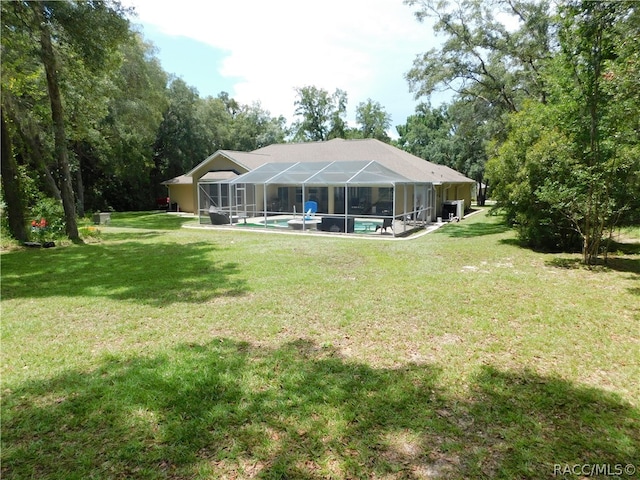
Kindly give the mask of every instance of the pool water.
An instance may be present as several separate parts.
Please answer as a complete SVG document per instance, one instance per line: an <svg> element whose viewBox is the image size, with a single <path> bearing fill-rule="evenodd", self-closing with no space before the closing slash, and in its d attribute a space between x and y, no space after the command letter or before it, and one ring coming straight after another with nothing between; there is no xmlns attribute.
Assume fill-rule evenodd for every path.
<svg viewBox="0 0 640 480"><path fill-rule="evenodd" d="M354 233L360 233L365 234L372 233L376 233L376 227L382 225L382 220L376 219L366 220L368 219L356 219L354 223ZM282 228L289 228L288 222L294 218L292 217L272 219L267 220L267 226L271 227Z"/></svg>

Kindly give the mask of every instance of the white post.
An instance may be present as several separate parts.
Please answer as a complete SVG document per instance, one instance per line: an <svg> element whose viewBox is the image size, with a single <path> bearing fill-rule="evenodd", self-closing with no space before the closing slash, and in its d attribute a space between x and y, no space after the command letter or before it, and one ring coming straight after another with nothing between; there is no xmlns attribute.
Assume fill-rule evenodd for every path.
<svg viewBox="0 0 640 480"><path fill-rule="evenodd" d="M406 232L407 226L406 214L407 210L407 186L405 183L404 188L404 195L403 193L404 201L404 205L403 224L403 233Z"/></svg>
<svg viewBox="0 0 640 480"><path fill-rule="evenodd" d="M394 184L392 191L392 200L393 198L392 207L392 231L394 238L395 236L395 229L393 228L395 220L396 208L396 203L397 205L396 198L397 190L397 186Z"/></svg>
<svg viewBox="0 0 640 480"><path fill-rule="evenodd" d="M268 215L267 208L267 183L263 184L263 198L264 224L266 230L267 228L267 219Z"/></svg>
<svg viewBox="0 0 640 480"><path fill-rule="evenodd" d="M302 184L302 212L303 210L302 217L302 230L305 231L306 229L306 219L307 213L305 210L305 186L306 185Z"/></svg>
<svg viewBox="0 0 640 480"><path fill-rule="evenodd" d="M198 223L200 224L202 223L201 219L200 208L200 190L201 186L202 185L198 184L197 189L197 201L198 203L196 207L198 216Z"/></svg>
<svg viewBox="0 0 640 480"><path fill-rule="evenodd" d="M349 193L348 188L349 188L347 184L345 184L345 210L344 208L345 214L345 233L347 232L348 228L348 203L349 205L348 199Z"/></svg>

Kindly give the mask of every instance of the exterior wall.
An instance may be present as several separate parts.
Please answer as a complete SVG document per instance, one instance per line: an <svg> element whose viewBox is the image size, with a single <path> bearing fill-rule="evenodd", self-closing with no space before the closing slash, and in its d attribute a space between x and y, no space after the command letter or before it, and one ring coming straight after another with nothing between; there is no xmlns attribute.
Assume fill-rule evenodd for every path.
<svg viewBox="0 0 640 480"><path fill-rule="evenodd" d="M228 158L222 155L218 155L209 161L204 163L200 168L191 172L193 183L190 187L192 198L191 200L192 210L189 211L195 212L195 207L198 203L198 184L201 178L207 173L213 171L235 171L240 174L247 173L248 169L244 168Z"/></svg>
<svg viewBox="0 0 640 480"><path fill-rule="evenodd" d="M472 183L466 183L464 184L457 184L454 189L456 193L457 198L454 200L464 200L465 204L465 211L471 207L472 199L472 189L475 185Z"/></svg>
<svg viewBox="0 0 640 480"><path fill-rule="evenodd" d="M193 194L193 185L185 184L179 184L177 185L168 185L169 195L171 203L177 203L180 211L185 212L194 213L196 210L192 192ZM197 184L195 188L197 189ZM197 202L197 195L196 200Z"/></svg>
<svg viewBox="0 0 640 480"><path fill-rule="evenodd" d="M471 207L473 183L461 183L459 184L444 184L435 186L436 190L436 216L442 216L442 205L445 201L464 200L465 211Z"/></svg>
<svg viewBox="0 0 640 480"><path fill-rule="evenodd" d="M198 203L198 182L205 174L211 171L234 171L240 174L248 172L248 170L222 154L218 154L190 173L193 183L189 185L169 185L169 194L172 203L178 203L180 210L186 212L196 212ZM435 193L434 217L442 215L442 203L449 200L464 200L465 209L471 208L473 183L465 183L434 185ZM329 213L344 210L344 205L336 206L335 194L335 187L328 187L328 197L326 209ZM264 195L262 190L256 189L256 211L264 210ZM395 191L396 205L401 208L404 206L404 190L400 188ZM407 197L407 207L413 209L413 188L408 186ZM269 187L267 194L267 202L270 208L273 196L277 197L277 187L275 191ZM296 203L295 186L289 190L289 204ZM372 204L379 200L379 188L372 188ZM290 205L285 209L291 209Z"/></svg>
<svg viewBox="0 0 640 480"><path fill-rule="evenodd" d="M433 190L435 186L428 186L418 185L418 188L414 185L401 185L396 187L395 194L396 212L404 211L405 205L405 197L406 199L406 211L409 212L416 210L425 210L424 218L431 222L435 217L435 211L433 203Z"/></svg>
<svg viewBox="0 0 640 480"><path fill-rule="evenodd" d="M265 207L264 202L264 198L265 186L261 185L255 185L255 196L256 214L259 212L264 211ZM269 202L269 188L267 188L267 202Z"/></svg>

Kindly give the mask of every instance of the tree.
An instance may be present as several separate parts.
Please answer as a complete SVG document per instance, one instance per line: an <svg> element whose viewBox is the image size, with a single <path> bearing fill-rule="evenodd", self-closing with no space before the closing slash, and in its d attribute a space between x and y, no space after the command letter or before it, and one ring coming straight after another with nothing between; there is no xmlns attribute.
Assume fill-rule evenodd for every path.
<svg viewBox="0 0 640 480"><path fill-rule="evenodd" d="M407 118L406 124L397 126L399 137L395 142L398 147L415 155L435 163L446 165L476 180L479 185L478 202L484 204L484 190L481 185L486 184L484 169L486 161L486 139L490 137L485 104L474 99L458 100L449 105L444 105L438 108L432 108L427 104L420 104L416 109L416 113Z"/></svg>
<svg viewBox="0 0 640 480"><path fill-rule="evenodd" d="M484 172L487 155L485 149L492 137L503 141L507 132L506 119L509 113L517 112L527 99L534 99L543 103L547 101L547 86L544 80L543 69L551 54L552 44L552 26L547 2L520 0L467 1L405 0L406 4L417 8L416 17L421 21L427 18L435 19L434 31L445 36L445 40L441 48L431 50L418 57L406 77L417 98L442 90L450 90L456 94L448 112L452 132L441 137L440 143L429 142L429 154L434 161L446 164L475 179L479 186L478 202L484 205L485 195L482 185L487 183ZM517 23L517 28L509 28L497 19L503 14ZM413 119L409 129L404 129L404 137L420 135L408 131L419 126Z"/></svg>
<svg viewBox="0 0 640 480"><path fill-rule="evenodd" d="M603 249L602 241L606 231L610 231L639 205L640 165L637 115L628 116L640 108L640 98L636 89L638 68L637 55L626 39L638 36L638 14L636 4L619 2L572 2L559 9L558 25L560 50L549 64L545 78L549 90L548 101L544 104L528 104L520 113L511 116L508 138L490 161L488 167L500 205L506 209L508 219L516 224L522 240L531 246L564 250L581 249L584 264L593 265Z"/></svg>
<svg viewBox="0 0 640 480"><path fill-rule="evenodd" d="M242 151L251 151L271 144L284 142L286 135L286 119L282 116L274 118L270 116L270 112L263 109L259 103L255 103L251 105L241 105L237 113L232 119L228 127L231 134L227 144L226 148Z"/></svg>
<svg viewBox="0 0 640 480"><path fill-rule="evenodd" d="M344 117L346 116L347 102L347 93L337 88L332 96L330 104L332 107L330 119L330 127L327 139L340 138L346 138L347 132L347 126Z"/></svg>
<svg viewBox="0 0 640 480"><path fill-rule="evenodd" d="M630 113L619 109L616 104L614 90L605 87L609 69L620 63L626 63L630 50L621 51L619 45L624 44L627 36L639 38L637 4L629 2L583 2L575 1L562 6L559 12L559 36L561 51L552 64L555 78L561 82L554 91L554 102L560 110L563 125L574 143L572 174L568 181L540 193L559 208L563 209L582 239L583 260L585 264L594 264L599 256L603 235L607 228L611 227L637 195L628 189L629 180L637 184L639 162L628 155L628 146L637 151L638 144L637 129L632 138L626 128L628 122L625 117ZM640 107L638 92L627 91L628 97L617 98L629 107ZM623 198L615 192L629 192L631 197Z"/></svg>
<svg viewBox="0 0 640 480"><path fill-rule="evenodd" d="M221 149L249 151L274 143L283 142L286 134L284 117L272 118L269 112L262 109L259 103L251 105L243 105L231 98L227 92L222 92L215 97L200 98L196 90L188 86L182 79L174 79L170 86L168 94L169 103L157 133L154 158L155 165L152 177L157 184L164 180L183 174L214 152Z"/></svg>
<svg viewBox="0 0 640 480"><path fill-rule="evenodd" d="M51 115L54 129L55 152L59 173L59 184L65 216L65 226L68 237L73 240L79 240L76 216L75 202L68 156L67 140L65 129L62 99L59 87L57 60L52 43L52 34L47 19L48 13L45 4L33 2L30 5L34 14L34 26L39 26L40 34L41 58L45 69L47 81L47 87L51 108Z"/></svg>
<svg viewBox="0 0 640 480"><path fill-rule="evenodd" d="M419 157L432 162L449 166L456 168L458 155L452 142L453 126L447 112L447 107L433 108L424 103L417 106L414 114L408 117L405 124L396 126L399 136L395 144L400 148Z"/></svg>
<svg viewBox="0 0 640 480"><path fill-rule="evenodd" d="M346 92L338 89L331 95L326 90L311 86L296 88L297 98L294 103L295 107L295 115L303 118L292 127L295 131L294 140L299 141L323 141L333 138L344 138L346 134L346 126L343 119L346 114L347 96Z"/></svg>
<svg viewBox="0 0 640 480"><path fill-rule="evenodd" d="M391 125L391 116L387 113L379 102L375 102L369 98L367 101L359 103L356 109L356 122L360 127L360 132L363 138L374 138L387 143L391 142L387 132Z"/></svg>
<svg viewBox="0 0 640 480"><path fill-rule="evenodd" d="M1 2L2 16L2 33L0 37L2 44L2 74L0 78L2 85L2 108L5 115L6 129L18 165L28 165L30 173L38 188L51 197L61 200L60 191L52 175L53 149L49 145L50 118L45 77L38 54L38 40L32 35L24 18L28 11L16 2ZM28 207L26 198L23 203Z"/></svg>
<svg viewBox="0 0 640 480"><path fill-rule="evenodd" d="M128 23L119 4L103 2L3 2L3 32L9 34L9 41L19 48L15 64L10 64L12 74L16 75L5 99L3 94L3 105L8 106L8 116L14 120L15 127L10 134L20 136L22 149L17 156L35 158L40 152L45 160L48 156L49 147L40 132L53 131L53 156L55 169L51 170L55 179L64 209L66 234L74 241L79 240L76 219L76 208L69 148L69 120L64 110L74 102L67 95L73 87L74 67L82 66L89 75L100 72L110 63L105 61L118 43L128 36ZM35 114L27 113L22 105L22 92L28 91L29 85L37 82L42 74L34 67L36 57L44 68L45 89L49 113L49 121L36 109ZM34 73L33 77L29 78L14 67L21 63L28 66L27 72ZM35 107L42 107L32 90L27 97L36 100Z"/></svg>
<svg viewBox="0 0 640 480"><path fill-rule="evenodd" d="M101 118L95 133L85 145L89 150L84 152L83 177L89 193L87 200L93 210L111 208L133 210L155 207L155 199L165 194L166 189L159 183L167 178L157 176L153 159L153 147L163 115L169 104L167 88L168 76L155 56L153 46L144 42L138 33L119 47L118 54L122 60L118 68L112 70L107 80L113 87L114 91L107 104L108 114Z"/></svg>
<svg viewBox="0 0 640 480"><path fill-rule="evenodd" d="M415 14L419 21L429 18L435 18L434 30L447 38L441 48L428 51L416 59L413 68L405 75L412 90L416 93L416 97L427 96L438 90L450 90L463 97L472 97L480 99L500 112L515 112L523 98L536 98L544 102L546 95L546 87L541 77L541 69L550 52L550 27L549 6L547 1L494 0L490 2L479 0L456 2L436 0L404 0L407 5L420 7ZM517 30L511 31L495 17L501 13L518 20L519 26Z"/></svg>
<svg viewBox="0 0 640 480"><path fill-rule="evenodd" d="M557 127L558 123L553 108L534 102L524 104L520 112L512 115L509 122L510 132L506 141L494 146L495 153L487 163L487 175L492 186L492 196L506 213L506 221L516 228L520 239L525 246L548 251L573 251L580 247L579 239L563 209L552 207L553 199L547 194L556 189L573 174L572 141Z"/></svg>
<svg viewBox="0 0 640 480"><path fill-rule="evenodd" d="M284 117L272 118L269 111L264 110L258 102L251 105L242 105L234 99L229 97L228 92L222 92L216 97L207 97L199 102L198 111L198 119L205 128L205 135L210 143L209 154L218 149L226 149L242 151L251 151L273 143L280 143L284 141L286 134Z"/></svg>
<svg viewBox="0 0 640 480"><path fill-rule="evenodd" d="M484 207L485 203L488 180L485 174L485 167L487 160L487 147L491 138L501 138L501 130L503 126L503 120L493 118L490 106L476 98L471 97L457 99L447 109L448 118L451 124L453 137L451 150L455 152L456 164L450 166L477 181L477 203Z"/></svg>
<svg viewBox="0 0 640 480"><path fill-rule="evenodd" d="M28 238L24 213L24 205L20 178L15 160L11 143L11 138L8 134L5 122L4 112L0 109L0 118L1 130L0 134L1 148L1 160L0 164L2 181L3 197L6 203L8 212L8 226L11 234L17 241L25 242Z"/></svg>
<svg viewBox="0 0 640 480"><path fill-rule="evenodd" d="M200 99L196 90L186 84L183 80L178 78L173 80L169 88L169 105L163 115L163 119L158 130L155 145L154 160L157 168L169 178L180 175L189 170L217 148L207 137L204 126L198 119L197 112Z"/></svg>

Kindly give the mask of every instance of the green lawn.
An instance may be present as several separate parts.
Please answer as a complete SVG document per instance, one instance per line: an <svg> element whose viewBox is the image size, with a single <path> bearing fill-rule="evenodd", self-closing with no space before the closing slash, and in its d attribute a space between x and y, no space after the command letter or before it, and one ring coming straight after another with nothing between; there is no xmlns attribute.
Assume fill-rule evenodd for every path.
<svg viewBox="0 0 640 480"><path fill-rule="evenodd" d="M111 226L101 227L101 241L39 250L14 250L2 253L2 478L114 479L293 478L461 479L474 478L554 478L554 468L586 464L640 464L640 255L634 245L621 245L606 267L587 269L578 266L579 255L537 253L519 248L500 218L482 213L414 240L381 240L179 228L187 220L164 214L113 214ZM581 478L578 471L558 478Z"/></svg>

